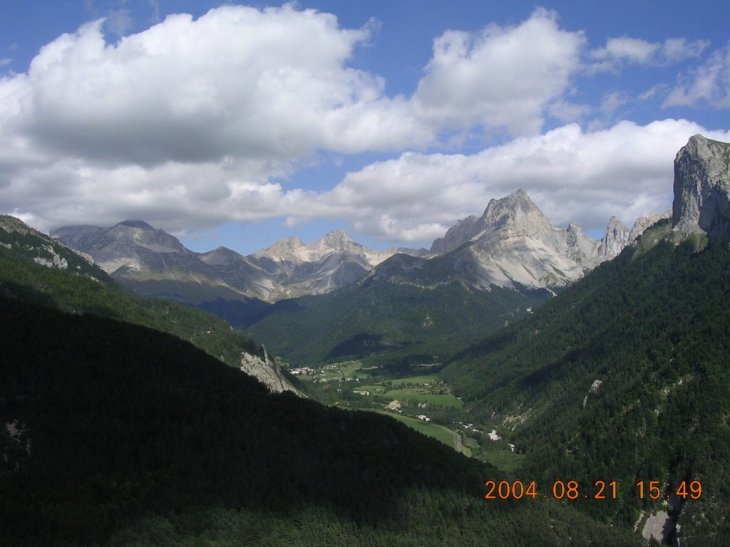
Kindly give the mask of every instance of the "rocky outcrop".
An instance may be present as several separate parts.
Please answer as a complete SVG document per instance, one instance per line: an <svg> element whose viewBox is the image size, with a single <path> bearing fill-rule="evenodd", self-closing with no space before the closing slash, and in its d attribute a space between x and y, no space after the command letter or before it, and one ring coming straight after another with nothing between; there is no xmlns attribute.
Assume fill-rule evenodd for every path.
<svg viewBox="0 0 730 547"><path fill-rule="evenodd" d="M671 219L672 215L672 211L668 211L662 215L651 213L645 216L639 217L635 222L629 234L629 244L633 243L638 240L641 235L650 227L660 221L666 219Z"/></svg>
<svg viewBox="0 0 730 547"><path fill-rule="evenodd" d="M583 276L595 252L596 242L589 238L574 224L567 230L554 227L524 191L518 190L504 198L490 201L480 221L482 232L473 238L465 251L473 254L477 258L485 280L494 285L513 288L520 286L531 288L544 288L561 287Z"/></svg>
<svg viewBox="0 0 730 547"><path fill-rule="evenodd" d="M630 245L634 245L640 237L647 229L661 220L671 218L671 212L668 212L663 215L652 213L638 218L631 229L627 227L619 220L615 217L611 218L607 227L605 236L599 241L596 256L592 264L594 266L603 262L611 260L620 254L624 248Z"/></svg>
<svg viewBox="0 0 730 547"><path fill-rule="evenodd" d="M380 265L371 279L376 282L386 281L428 287L456 281L464 282L476 288L488 290L492 286L516 289L547 289L564 286L581 277L591 268L596 254L597 242L586 236L577 225L571 224L566 230L554 227L523 190L517 190L503 199L491 199L481 218L469 217L459 222L442 238L435 241L428 259L398 255Z"/></svg>
<svg viewBox="0 0 730 547"><path fill-rule="evenodd" d="M612 259L617 256L626 246L630 241L631 230L623 224L620 220L615 217L611 217L608 224L604 238L599 243L597 251L597 261L598 263Z"/></svg>
<svg viewBox="0 0 730 547"><path fill-rule="evenodd" d="M706 234L711 243L730 237L730 144L708 139L699 134L689 138L688 144L679 151L675 159L674 174L674 199L672 215L672 224L675 235L682 238L695 234Z"/></svg>
<svg viewBox="0 0 730 547"><path fill-rule="evenodd" d="M268 354L264 348L264 359L248 353L242 353L240 370L245 373L256 378L261 382L266 385L270 392L276 393L280 393L284 391L289 391L299 396L307 397L291 385L284 375L280 367Z"/></svg>

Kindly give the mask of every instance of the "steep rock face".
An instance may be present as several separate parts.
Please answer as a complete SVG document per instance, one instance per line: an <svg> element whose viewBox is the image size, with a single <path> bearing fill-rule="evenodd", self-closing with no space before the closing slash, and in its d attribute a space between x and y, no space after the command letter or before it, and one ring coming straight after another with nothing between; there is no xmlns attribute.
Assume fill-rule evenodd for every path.
<svg viewBox="0 0 730 547"><path fill-rule="evenodd" d="M480 219L475 216L470 216L459 221L449 229L443 238L439 238L434 241L430 250L432 254L436 254L446 252L469 240L481 232Z"/></svg>
<svg viewBox="0 0 730 547"><path fill-rule="evenodd" d="M291 385L276 362L272 360L264 348L264 359L244 352L241 356L241 365L240 370L245 373L254 377L267 386L270 392L279 393L285 391L289 391L299 396L307 397Z"/></svg>
<svg viewBox="0 0 730 547"><path fill-rule="evenodd" d="M623 224L620 220L615 217L611 217L608 224L605 235L599 243L597 250L597 257L596 262L601 262L610 260L617 256L630 241L631 235L631 230Z"/></svg>
<svg viewBox="0 0 730 547"><path fill-rule="evenodd" d="M504 198L490 201L483 215L479 218L472 216L458 222L444 236L434 242L428 260L398 255L382 264L370 278L374 281L388 281L428 287L456 280L463 281L479 289L487 289L493 285L510 288L547 289L562 287L576 280L602 262L614 258L649 226L661 218L655 215L639 218L631 231L614 217L610 220L604 237L598 242L586 236L580 227L573 222L565 229L555 228L523 190L518 190Z"/></svg>
<svg viewBox="0 0 730 547"><path fill-rule="evenodd" d="M597 242L587 237L577 225L572 224L566 229L555 228L521 188L504 198L491 200L481 218L470 217L459 222L431 247L432 257L427 261L408 260L390 264L378 278L390 277L399 282L408 282L409 277L417 279L415 284L427 286L457 279L464 281L477 288L486 289L493 285L501 287L539 289L563 286L580 277L591 267L595 257Z"/></svg>
<svg viewBox="0 0 730 547"><path fill-rule="evenodd" d="M693 234L706 234L711 243L730 236L730 144L707 139L701 135L695 135L689 139L688 144L679 151L675 159L674 180L674 199L672 217L673 232L683 238Z"/></svg>
<svg viewBox="0 0 730 547"><path fill-rule="evenodd" d="M566 243L567 247L566 254L567 257L586 267L590 266L592 259L595 255L597 247L597 243L586 235L580 227L574 223L570 223L566 230Z"/></svg>

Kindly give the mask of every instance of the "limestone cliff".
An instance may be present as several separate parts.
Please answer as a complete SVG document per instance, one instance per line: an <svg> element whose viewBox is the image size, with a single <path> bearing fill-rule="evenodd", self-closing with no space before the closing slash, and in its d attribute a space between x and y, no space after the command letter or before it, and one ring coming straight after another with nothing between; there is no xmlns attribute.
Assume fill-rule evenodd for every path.
<svg viewBox="0 0 730 547"><path fill-rule="evenodd" d="M279 393L285 391L289 391L300 396L307 397L291 385L276 362L270 357L264 347L264 359L248 353L242 353L241 358L241 371L256 378L261 382L266 385L270 392Z"/></svg>
<svg viewBox="0 0 730 547"><path fill-rule="evenodd" d="M674 178L674 199L672 215L672 224L675 235L682 238L695 234L706 234L712 243L730 236L730 144L707 139L701 135L695 135L689 139L688 144L679 151L675 159Z"/></svg>

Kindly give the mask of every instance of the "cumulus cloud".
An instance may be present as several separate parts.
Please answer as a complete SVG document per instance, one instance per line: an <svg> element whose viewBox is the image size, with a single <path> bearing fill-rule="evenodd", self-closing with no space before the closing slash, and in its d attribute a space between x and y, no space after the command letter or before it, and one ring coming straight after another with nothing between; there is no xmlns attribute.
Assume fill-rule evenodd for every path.
<svg viewBox="0 0 730 547"><path fill-rule="evenodd" d="M365 132L359 141L334 141L335 126L352 121L364 104L381 98L383 82L377 77L345 66L356 45L368 39L368 29L340 30L334 16L311 11L298 11L290 6L262 10L228 5L211 11L195 21L190 15L175 15L139 34L124 37L116 44L105 43L102 20L85 25L75 34L65 34L43 48L22 80L26 87L16 106L18 128L49 152L99 161L150 165L171 160L189 162L217 161L227 156L285 158L307 155L318 147L344 148L349 151L390 146Z"/></svg>
<svg viewBox="0 0 730 547"><path fill-rule="evenodd" d="M104 25L129 24L127 20L92 22L45 45L26 72L0 78L0 202L4 213L15 214L44 231L78 222L105 225L127 218L141 218L169 231L283 217L292 225L315 219L347 220L360 232L394 242L428 244L461 217L481 213L489 199L503 196L521 186L556 224L576 221L588 230L602 228L612 214L630 222L640 213L666 210L671 196L672 157L691 135L704 130L691 122L668 120L644 126L624 122L599 131L585 131L574 123L540 135L548 116L567 123L587 116L592 107L573 101L572 77L581 71L586 40L582 33L561 30L555 13L539 9L518 26L491 25L479 32L447 31L434 41L432 56L411 95L387 96L382 76L351 67L355 49L371 41L371 27L342 29L333 15L289 6L263 9L228 4L197 18L176 14L142 32L108 42ZM351 172L330 190L319 191L273 182L292 176L301 164L314 160L321 150L338 155L377 151L397 152L401 156ZM678 58L691 44L669 41L659 45L608 41L606 53L593 57L597 62ZM680 102L727 98L727 57L715 56L705 69L710 86L683 85ZM509 134L513 140L470 155L422 152L485 133ZM607 95L603 107L611 112L626 99L621 95Z"/></svg>
<svg viewBox="0 0 730 547"><path fill-rule="evenodd" d="M538 133L542 127L547 107L562 96L568 88L571 74L578 69L581 50L586 40L582 34L559 29L555 12L538 9L529 20L516 27L487 26L480 34L449 30L434 41L433 54L414 97L415 105L421 115L443 126L464 129L478 123L487 128L503 129L514 135Z"/></svg>
<svg viewBox="0 0 730 547"><path fill-rule="evenodd" d="M159 222L175 214L196 225L287 213L280 205L298 194L287 194L269 179L292 173L298 162L323 150L349 154L367 151L421 150L435 143L444 130L468 130L474 127L505 129L514 134L536 134L548 108L566 113L581 109L561 100L585 40L581 34L559 30L555 13L539 10L517 27L490 26L476 34L448 31L434 41L434 53L413 96L387 97L381 76L349 67L355 49L371 39L370 27L342 29L333 15L286 5L280 8L219 7L196 19L186 14L173 15L144 31L109 42L103 33L106 27L117 33L129 24L129 13L120 10L112 19L94 21L45 45L25 72L0 79L0 185L5 211L36 217L46 227L71 221L99 219L113 209L141 218L155 210ZM115 205L96 203L100 196L113 196ZM203 203L206 212L194 211Z"/></svg>
<svg viewBox="0 0 730 547"><path fill-rule="evenodd" d="M730 44L723 49L716 51L711 55L708 61L696 69L680 77L680 81L670 92L663 103L663 107L682 106L697 106L704 103L717 108L730 108Z"/></svg>
<svg viewBox="0 0 730 547"><path fill-rule="evenodd" d="M406 153L397 159L372 164L361 171L350 173L333 191L309 198L314 208L323 208L352 220L359 230L372 236L393 240L426 244L440 236L459 219L471 215L480 215L490 199L502 197L519 187L526 191L554 224L564 226L574 220L586 230L604 230L610 216L616 216L629 225L639 216L652 212L663 213L670 209L672 200L673 158L692 134L701 133L720 140L729 140L730 133L709 132L697 124L683 120L664 120L642 126L629 122L621 122L605 130L585 132L576 124L568 125L539 136L522 137L470 156L460 155Z"/></svg>

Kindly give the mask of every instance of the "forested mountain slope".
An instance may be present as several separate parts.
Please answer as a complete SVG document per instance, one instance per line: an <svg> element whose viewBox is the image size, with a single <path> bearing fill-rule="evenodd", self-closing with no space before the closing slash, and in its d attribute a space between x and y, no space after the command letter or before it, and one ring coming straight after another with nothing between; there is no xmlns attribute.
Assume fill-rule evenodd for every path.
<svg viewBox="0 0 730 547"><path fill-rule="evenodd" d="M3 357L0 390L0 543L5 546L130 545L410 545L541 545L632 544L628 530L610 529L550 500L483 500L483 480L501 479L494 469L464 457L384 416L329 408L288 394L269 394L262 385L172 335L94 315L69 314L2 296L0 300L0 347Z"/></svg>
<svg viewBox="0 0 730 547"><path fill-rule="evenodd" d="M730 144L713 141L696 134L676 155L673 214L646 231L635 246L625 249L617 259L602 265L524 321L498 333L459 355L444 371L443 376L471 405L471 413L483 422L499 427L526 457L522 473L539 481L574 480L583 485L601 480L621 485L618 505L605 504L581 505L588 513L626 523L634 522L641 510L658 509L660 499L672 503L671 517L680 524L669 535L681 538L681 545L726 545L730 532L730 291ZM651 496L647 489L653 484L657 485Z"/></svg>
<svg viewBox="0 0 730 547"><path fill-rule="evenodd" d="M697 253L697 237L677 246L664 240L646 253L643 247L625 250L619 258L603 265L537 311L535 315L488 338L457 357L442 373L455 392L469 401L475 419L493 424L514 442L517 451L528 455L522 474L538 481L574 480L586 485L600 479L620 483L623 505L597 504L582 507L592 513L630 524L649 503L640 500L634 485L639 481L702 481L702 500L686 499L681 511L683 545L724 545L730 531L730 384L730 249L726 241ZM646 246L670 229L666 221L643 236Z"/></svg>
<svg viewBox="0 0 730 547"><path fill-rule="evenodd" d="M265 343L270 350L297 365L340 361L354 358L363 359L365 363L389 368L406 369L412 364L442 362L466 346L527 314L527 310L540 305L551 296L545 291L527 291L523 293L495 286L489 291L476 290L460 282L445 283L429 290L405 284L366 282L325 295L310 296L279 302L261 312L264 318L239 327L260 343Z"/></svg>
<svg viewBox="0 0 730 547"><path fill-rule="evenodd" d="M228 365L240 368L244 359L251 374L265 380L271 389L293 389L275 364L266 359L263 349L230 327L226 322L211 314L164 299L146 299L135 295L115 281L100 268L62 243L38 232L13 217L0 217L0 294L74 313L88 313L130 322L173 334L192 343Z"/></svg>

